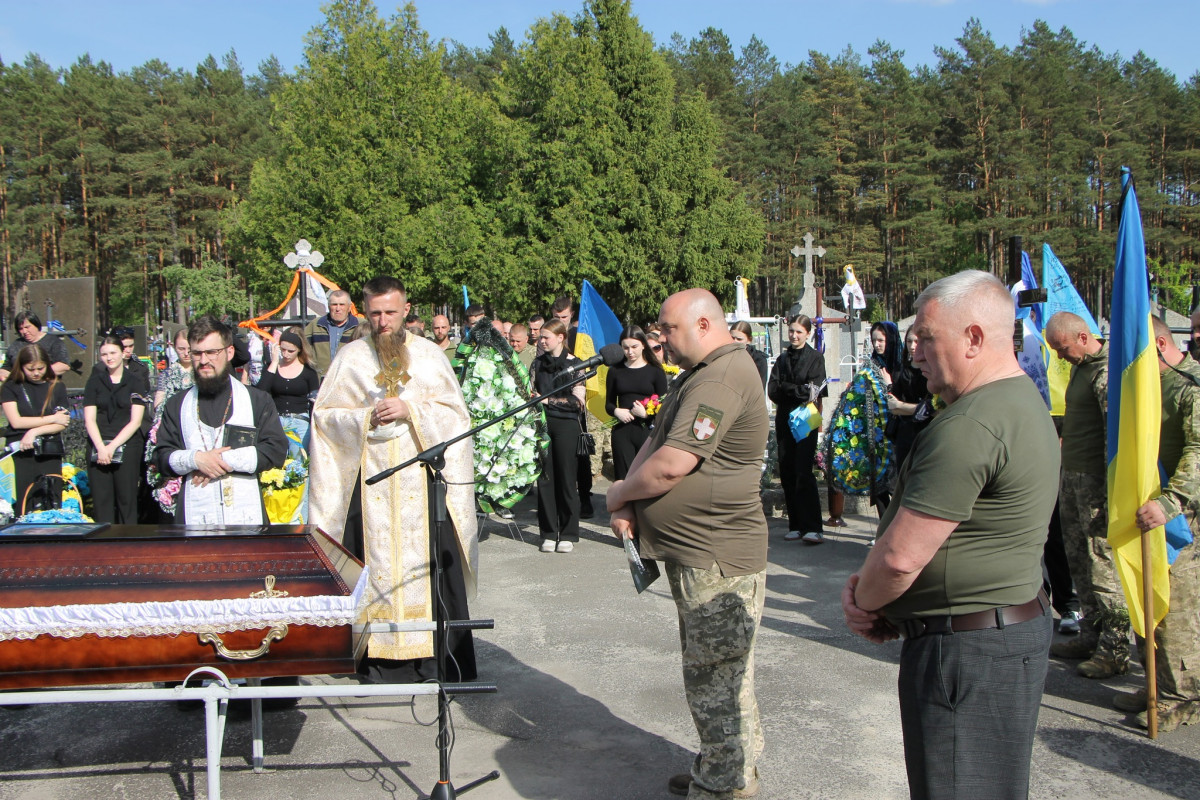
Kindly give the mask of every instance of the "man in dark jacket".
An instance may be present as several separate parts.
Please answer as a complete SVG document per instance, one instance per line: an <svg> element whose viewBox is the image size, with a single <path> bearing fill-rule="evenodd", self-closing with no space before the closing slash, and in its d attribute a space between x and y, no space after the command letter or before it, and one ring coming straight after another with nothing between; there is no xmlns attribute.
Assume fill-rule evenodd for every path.
<svg viewBox="0 0 1200 800"><path fill-rule="evenodd" d="M312 349L313 365L319 376L323 378L340 345L347 343L352 340L354 330L359 324L358 318L350 314L351 300L348 292L341 290L335 290L328 295L329 310L327 314L317 318L305 326L304 335Z"/></svg>

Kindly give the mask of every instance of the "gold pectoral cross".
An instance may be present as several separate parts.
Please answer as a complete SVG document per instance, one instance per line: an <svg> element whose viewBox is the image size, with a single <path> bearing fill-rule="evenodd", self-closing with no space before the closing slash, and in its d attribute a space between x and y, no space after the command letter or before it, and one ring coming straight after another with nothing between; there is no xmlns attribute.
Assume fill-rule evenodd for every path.
<svg viewBox="0 0 1200 800"><path fill-rule="evenodd" d="M399 397L400 386L407 383L410 376L406 370L401 369L397 361L393 360L386 365L381 365L381 370L375 378L377 384L385 390L385 397L390 398Z"/></svg>

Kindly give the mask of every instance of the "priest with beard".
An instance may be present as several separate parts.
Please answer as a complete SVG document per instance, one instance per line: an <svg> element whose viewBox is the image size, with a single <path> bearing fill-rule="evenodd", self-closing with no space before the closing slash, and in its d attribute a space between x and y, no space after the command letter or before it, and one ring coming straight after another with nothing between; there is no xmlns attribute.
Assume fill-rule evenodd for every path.
<svg viewBox="0 0 1200 800"><path fill-rule="evenodd" d="M273 400L265 393L232 378L230 363L234 356L232 329L211 316L200 316L187 328L194 373L194 387L176 394L166 402L152 458L163 476L185 478L176 503L175 522L181 524L218 526L267 524L268 520L262 500L258 474L265 470L282 466L289 448Z"/></svg>
<svg viewBox="0 0 1200 800"><path fill-rule="evenodd" d="M467 598L474 591L478 549L474 499L473 447L468 438L446 449L444 474L450 523L443 525L436 546L443 572L441 586L433 586L425 468L417 463L370 487L363 481L469 429L469 417L457 379L439 345L406 332L403 322L409 310L405 288L397 278L380 275L363 286L363 307L370 324L370 336L341 346L331 365L313 407L311 434L310 522L336 538L370 567L368 614L373 621L406 622L433 620L435 600L446 620L468 619ZM428 632L371 634L360 673L371 682L401 683L422 681L435 676L434 637ZM450 631L447 637L448 681L473 680L477 675L470 631Z"/></svg>

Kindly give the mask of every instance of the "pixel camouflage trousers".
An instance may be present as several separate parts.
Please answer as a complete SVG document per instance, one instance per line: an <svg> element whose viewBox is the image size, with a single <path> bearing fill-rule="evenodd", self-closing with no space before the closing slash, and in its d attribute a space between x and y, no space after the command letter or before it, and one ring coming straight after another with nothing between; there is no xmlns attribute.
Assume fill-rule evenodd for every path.
<svg viewBox="0 0 1200 800"><path fill-rule="evenodd" d="M664 564L678 611L685 693L700 740L700 751L692 766L693 783L688 798L727 798L734 789L745 788L755 775L755 765L764 743L754 688L753 646L765 599L765 571L745 576L723 577L716 566L708 570L685 567L669 560Z"/></svg>

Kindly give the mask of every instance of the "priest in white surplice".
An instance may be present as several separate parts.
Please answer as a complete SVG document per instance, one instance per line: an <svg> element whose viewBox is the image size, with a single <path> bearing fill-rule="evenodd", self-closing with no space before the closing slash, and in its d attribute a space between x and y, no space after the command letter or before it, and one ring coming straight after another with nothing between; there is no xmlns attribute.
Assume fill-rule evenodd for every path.
<svg viewBox="0 0 1200 800"><path fill-rule="evenodd" d="M230 363L234 355L232 329L209 315L194 320L188 329L188 339L193 355L194 386L175 395L165 405L152 458L162 475L185 477L177 500L175 522L183 524L221 526L267 524L258 473L284 464L288 444L271 396L231 378Z"/></svg>
<svg viewBox="0 0 1200 800"><path fill-rule="evenodd" d="M435 344L407 333L403 324L409 308L403 285L395 278L381 275L363 286L364 309L370 324L371 336L341 346L331 364L313 408L311 435L310 522L342 542L369 565L371 584L368 613L373 620L396 621L431 620L433 616L425 470L419 465L410 466L372 487L362 481L468 429L470 419L458 384L444 354ZM447 449L444 471L451 522L438 545L444 572L441 594L449 619L468 619L467 598L474 591L477 545L471 441L467 439ZM372 634L362 672L374 681L405 682L433 677L433 636L428 633ZM452 632L448 639L450 680L472 680L475 676L473 645L469 632Z"/></svg>

